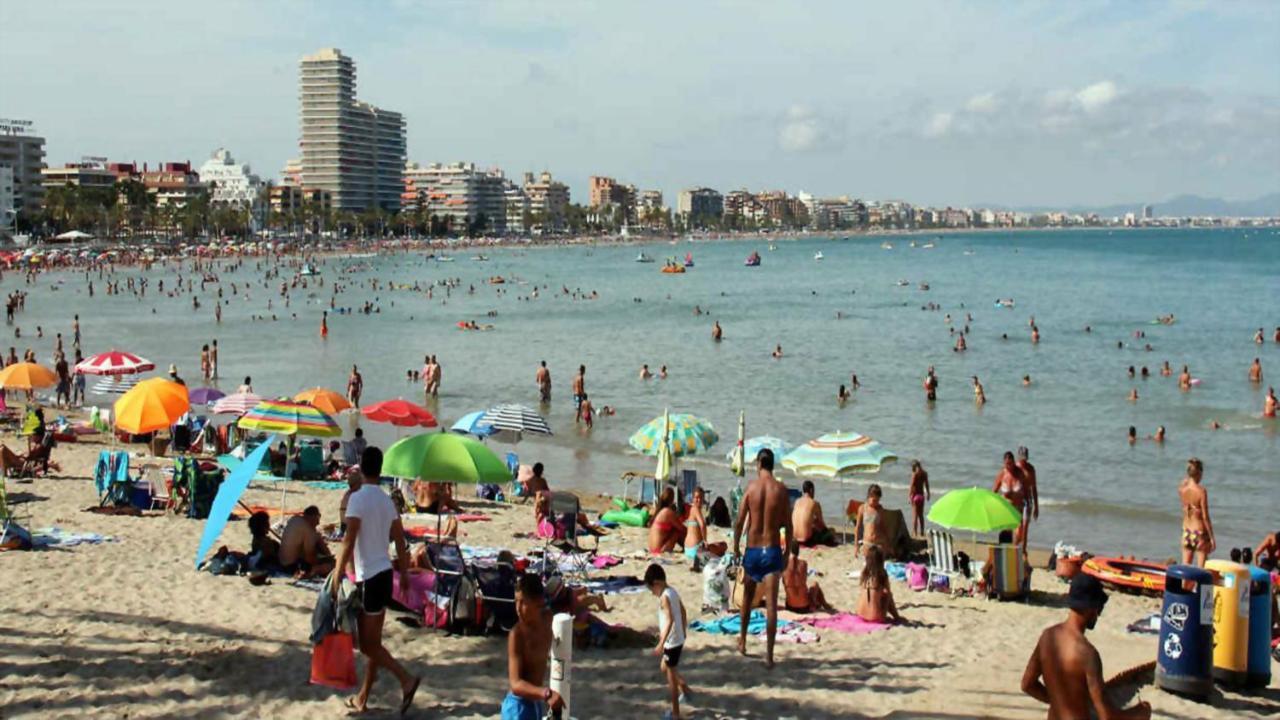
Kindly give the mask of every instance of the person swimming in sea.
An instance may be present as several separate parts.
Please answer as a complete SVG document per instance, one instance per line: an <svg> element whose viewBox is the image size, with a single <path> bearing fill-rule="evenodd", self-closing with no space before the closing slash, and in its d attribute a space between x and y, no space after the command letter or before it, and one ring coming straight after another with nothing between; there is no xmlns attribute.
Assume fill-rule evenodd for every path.
<svg viewBox="0 0 1280 720"><path fill-rule="evenodd" d="M775 359L779 359L783 357L783 352L782 348L780 344L777 344L771 356Z"/></svg>
<svg viewBox="0 0 1280 720"><path fill-rule="evenodd" d="M1128 430L1127 439L1129 445L1135 445L1137 440L1136 426L1129 426Z"/></svg>

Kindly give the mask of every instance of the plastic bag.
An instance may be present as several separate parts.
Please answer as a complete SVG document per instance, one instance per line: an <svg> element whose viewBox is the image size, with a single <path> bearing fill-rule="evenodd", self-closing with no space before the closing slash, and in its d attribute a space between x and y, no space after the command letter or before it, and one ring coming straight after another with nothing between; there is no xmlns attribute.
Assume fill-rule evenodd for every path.
<svg viewBox="0 0 1280 720"><path fill-rule="evenodd" d="M325 636L321 642L313 647L311 666L310 684L322 685L341 690L349 690L355 687L357 682L353 637L349 633L333 632Z"/></svg>

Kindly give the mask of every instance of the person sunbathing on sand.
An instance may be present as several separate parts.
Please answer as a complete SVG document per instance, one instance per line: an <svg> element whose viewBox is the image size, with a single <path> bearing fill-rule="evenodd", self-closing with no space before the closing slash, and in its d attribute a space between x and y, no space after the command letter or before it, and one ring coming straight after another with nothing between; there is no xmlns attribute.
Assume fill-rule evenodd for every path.
<svg viewBox="0 0 1280 720"><path fill-rule="evenodd" d="M808 582L808 563L799 557L800 548L797 543L791 543L789 560L781 579L786 595L785 608L791 612L806 613L817 610L828 612L835 612L835 608L828 603L822 590L817 581Z"/></svg>
<svg viewBox="0 0 1280 720"><path fill-rule="evenodd" d="M1083 718L1092 716L1091 706L1097 717L1124 720L1146 720L1151 717L1151 707L1145 700L1127 709L1115 708L1106 695L1101 660L1098 651L1085 637L1085 632L1094 627L1108 599L1099 581L1094 577L1081 573L1072 578L1067 600L1069 612L1066 620L1043 631L1030 657L1020 686L1024 693L1049 706L1048 717L1053 718Z"/></svg>
<svg viewBox="0 0 1280 720"><path fill-rule="evenodd" d="M650 553L655 555L670 552L681 541L682 535L679 518L674 508L674 492L671 487L666 487L660 495L656 504L654 516L649 529L648 542L648 549Z"/></svg>
<svg viewBox="0 0 1280 720"><path fill-rule="evenodd" d="M809 547L820 545L835 546L836 542L835 533L827 526L823 517L822 506L815 498L815 487L812 481L805 480L802 486L802 495L794 502L792 512L792 521L795 542Z"/></svg>
<svg viewBox="0 0 1280 720"><path fill-rule="evenodd" d="M882 623L890 621L900 623L906 622L896 609L888 575L884 566L884 553L877 545L872 545L867 548L864 565L860 576L856 614L865 621Z"/></svg>

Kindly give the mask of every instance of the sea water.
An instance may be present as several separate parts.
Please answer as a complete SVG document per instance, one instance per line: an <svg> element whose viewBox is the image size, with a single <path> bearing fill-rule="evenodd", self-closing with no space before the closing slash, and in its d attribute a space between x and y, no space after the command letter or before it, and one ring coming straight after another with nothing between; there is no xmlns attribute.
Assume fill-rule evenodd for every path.
<svg viewBox="0 0 1280 720"><path fill-rule="evenodd" d="M155 268L146 298L108 295L94 272L96 297L88 298L83 271L53 272L26 287L19 273L6 273L2 286L30 291L17 352L32 346L49 363L56 331L70 344L72 314L80 313L86 354L117 347L145 355L162 371L173 361L190 386L198 386L200 345L219 339L222 390L231 392L247 374L260 394L277 397L318 385L343 391L352 364L361 368L365 403L397 397L423 401L422 385L405 380L427 354L437 355L443 367L442 392L429 406L446 425L466 413L508 401L538 407L534 373L544 359L553 373L553 402L542 408L556 435L492 446L525 462L543 461L552 486L616 493L623 471L651 471L655 462L630 450L627 437L665 409L696 414L713 424L722 438L708 454L683 460L716 493L733 487L725 456L735 443L739 413L745 411L747 436L774 434L795 444L838 429L870 435L901 458L877 474L816 483L830 521L874 481L885 489L885 505L905 509L910 459L920 459L929 472L934 498L952 488L991 485L1005 451L1026 445L1039 476L1041 512L1030 538L1042 546L1062 540L1090 550L1166 558L1178 551L1180 510L1176 491L1189 456L1202 458L1219 550L1258 542L1280 519L1280 452L1276 421L1260 418L1265 386L1280 377L1280 346L1270 340L1280 320L1280 230L1175 230L1004 232L942 235L785 238L647 245L644 252L659 259L692 253L696 265L683 274L662 274L660 263L636 263L636 245L485 249L489 262L473 261L476 250L454 250L452 262L437 262L420 253L325 259L319 266L326 285L292 289L287 308L276 278L265 287L254 257L238 272L222 272L223 322L214 321L217 284L197 292L203 306L193 311L190 295L163 297L156 281L172 288L180 272L174 264ZM581 363L594 407L617 408L588 431L575 424L569 383ZM347 287L335 304L355 309L371 301L380 313L330 314L327 341L317 332L335 281ZM927 403L920 383L931 364L941 379L937 403ZM428 285L457 277L460 287L426 293L386 286ZM1201 384L1188 393L1177 390L1177 374L1185 363ZM842 408L835 395L855 372L862 386ZM1252 358L1261 357L1267 381L1260 388L1246 380ZM393 442L398 431L362 422L375 443ZM1125 441L1131 424L1143 439L1165 425L1167 442ZM669 379L638 380L643 365L668 367ZM951 350L969 313L968 352ZM988 402L976 407L970 381L980 377ZM494 326L491 331L460 330L463 319ZM753 249L764 257L760 268L742 264ZM722 343L710 340L716 319L725 330ZM1032 315L1042 335L1039 345L1030 341ZM1158 375L1165 359L1175 368L1173 378ZM1150 323L1168 313L1177 318L1171 326ZM1130 364L1151 377L1127 377ZM1253 344L1259 326L1268 342ZM1012 310L993 305L1010 297Z"/></svg>

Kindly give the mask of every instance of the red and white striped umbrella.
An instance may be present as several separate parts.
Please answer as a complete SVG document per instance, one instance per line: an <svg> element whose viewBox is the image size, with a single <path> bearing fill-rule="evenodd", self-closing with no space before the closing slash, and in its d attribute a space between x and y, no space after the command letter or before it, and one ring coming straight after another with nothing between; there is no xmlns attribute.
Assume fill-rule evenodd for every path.
<svg viewBox="0 0 1280 720"><path fill-rule="evenodd" d="M75 366L75 370L81 373L89 375L105 375L109 376L133 374L154 370L156 366L151 361L131 353L115 350L106 352L95 355L83 360Z"/></svg>
<svg viewBox="0 0 1280 720"><path fill-rule="evenodd" d="M254 393L236 393L218 399L213 406L213 413L218 414L226 414L243 415L251 410L264 400Z"/></svg>

